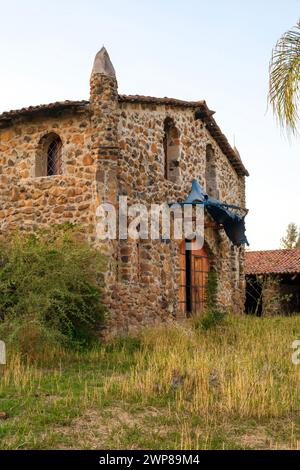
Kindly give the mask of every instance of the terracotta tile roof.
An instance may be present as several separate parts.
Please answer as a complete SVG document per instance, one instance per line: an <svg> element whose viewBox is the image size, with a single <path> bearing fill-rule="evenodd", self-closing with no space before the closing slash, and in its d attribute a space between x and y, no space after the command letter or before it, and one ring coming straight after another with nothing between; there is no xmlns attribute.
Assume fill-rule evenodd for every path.
<svg viewBox="0 0 300 470"><path fill-rule="evenodd" d="M155 97L140 95L119 95L119 101L122 102L140 103L151 104L166 105L182 107L187 107L196 108L200 106L206 105L205 100L197 101L186 101L173 98L163 97ZM215 112L209 111L213 114Z"/></svg>
<svg viewBox="0 0 300 470"><path fill-rule="evenodd" d="M90 103L87 101L71 101L68 100L64 101L56 102L52 103L26 107L18 110L13 110L0 114L0 122L5 125L6 123L8 124L15 119L19 117L25 116L29 116L33 114L37 114L41 113L46 114L48 111L50 115L50 113L58 111L62 111L73 108L84 107Z"/></svg>
<svg viewBox="0 0 300 470"><path fill-rule="evenodd" d="M79 101L73 101L67 100L52 103L26 107L18 110L13 110L0 114L0 122L10 121L16 118L41 112L66 110L67 109L79 107L86 107L89 105L89 101L85 100ZM167 97L161 98L139 95L119 95L119 101L122 102L133 103L167 105L181 107L186 107L195 108L203 106L206 107L206 112L211 115L215 113L209 110L204 100L195 102L185 101Z"/></svg>
<svg viewBox="0 0 300 470"><path fill-rule="evenodd" d="M234 168L239 175L245 176L249 176L249 173L245 167L240 157L239 153L236 149L232 148L228 141L226 137L222 132L215 120L210 113L211 112L207 107L204 101L205 105L197 109L196 113L196 117L203 120L206 124L207 129L211 135L215 140Z"/></svg>
<svg viewBox="0 0 300 470"><path fill-rule="evenodd" d="M245 274L273 274L296 273L300 273L300 248L296 248L294 249L284 249L260 251L250 251L245 253Z"/></svg>
<svg viewBox="0 0 300 470"><path fill-rule="evenodd" d="M119 95L119 101L125 103L134 103L149 104L166 105L180 107L191 108L195 108L195 117L204 121L209 132L216 141L238 174L244 176L250 176L247 170L244 166L238 152L232 148L227 139L220 129L213 117L214 111L210 110L204 100L200 101L185 101L167 97L161 98L138 95ZM80 101L68 101L56 102L44 105L32 106L26 108L0 113L0 128L6 127L11 125L15 119L22 117L28 117L41 114L46 115L68 110L81 110L88 109L89 101L84 100Z"/></svg>

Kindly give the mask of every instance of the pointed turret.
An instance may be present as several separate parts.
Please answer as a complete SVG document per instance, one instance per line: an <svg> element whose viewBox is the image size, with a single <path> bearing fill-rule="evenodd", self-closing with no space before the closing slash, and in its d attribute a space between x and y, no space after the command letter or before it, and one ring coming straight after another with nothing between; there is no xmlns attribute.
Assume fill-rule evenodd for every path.
<svg viewBox="0 0 300 470"><path fill-rule="evenodd" d="M116 103L118 99L118 88L115 71L106 48L102 47L100 51L96 55L94 61L91 75L90 80L90 103L92 108L95 113L97 113L97 107L101 107L101 103L110 101L111 103L115 102Z"/></svg>
<svg viewBox="0 0 300 470"><path fill-rule="evenodd" d="M116 78L115 70L113 66L108 53L105 47L103 46L100 51L96 54L94 61L92 72L93 75L93 73L106 75L111 77Z"/></svg>
<svg viewBox="0 0 300 470"><path fill-rule="evenodd" d="M103 202L109 202L115 204L117 196L117 173L119 149L118 144L118 118L119 114L118 93L118 88L115 71L106 49L102 47L95 57L90 80L90 105L91 127L91 153L93 162L95 166L96 189L97 197L96 204L98 205Z"/></svg>

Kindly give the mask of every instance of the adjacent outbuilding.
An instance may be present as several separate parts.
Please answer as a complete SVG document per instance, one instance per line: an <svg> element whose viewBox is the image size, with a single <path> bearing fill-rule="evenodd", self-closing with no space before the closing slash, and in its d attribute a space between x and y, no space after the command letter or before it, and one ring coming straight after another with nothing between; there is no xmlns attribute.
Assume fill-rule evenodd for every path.
<svg viewBox="0 0 300 470"><path fill-rule="evenodd" d="M252 251L246 252L245 257L246 293L246 313L255 314L259 316L263 315L278 314L290 314L300 312L300 248L293 249L284 249L260 251Z"/></svg>

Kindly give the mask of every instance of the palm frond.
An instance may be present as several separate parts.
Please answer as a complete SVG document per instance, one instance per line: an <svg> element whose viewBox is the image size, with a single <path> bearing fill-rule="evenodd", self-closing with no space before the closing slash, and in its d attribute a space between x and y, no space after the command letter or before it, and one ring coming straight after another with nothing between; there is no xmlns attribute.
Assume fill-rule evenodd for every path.
<svg viewBox="0 0 300 470"><path fill-rule="evenodd" d="M287 132L297 133L298 112L300 81L300 19L296 26L292 29L286 32L277 42L272 52L269 70L269 101L272 106L274 113L278 120L281 127L286 128Z"/></svg>

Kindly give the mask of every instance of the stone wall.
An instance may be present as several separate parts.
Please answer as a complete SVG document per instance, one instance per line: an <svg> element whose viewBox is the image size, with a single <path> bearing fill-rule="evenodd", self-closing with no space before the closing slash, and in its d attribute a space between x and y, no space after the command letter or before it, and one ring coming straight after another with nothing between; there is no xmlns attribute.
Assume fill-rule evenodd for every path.
<svg viewBox="0 0 300 470"><path fill-rule="evenodd" d="M86 233L93 237L95 221L94 212L94 203L92 195L92 182L89 180L77 178L70 176L57 176L33 179L30 178L21 180L16 177L8 177L1 174L0 179L1 202L0 219L0 227L1 231L9 230L17 228L29 229L33 226L47 226L67 222L71 222L80 224L86 227Z"/></svg>
<svg viewBox="0 0 300 470"><path fill-rule="evenodd" d="M120 110L119 133L120 156L119 163L119 184L121 194L126 194L133 202L139 200L141 191L148 201L159 202L168 198L182 198L190 189L192 177L196 177L205 188L205 167L206 145L211 144L215 152L216 172L217 185L221 199L229 203L245 205L244 177L239 177L200 120L195 120L193 109L182 109L169 106L159 106L139 104L131 104L123 103ZM180 178L177 184L164 178L163 166L164 152L163 146L164 130L164 121L168 117L172 117L179 131L181 149L179 161Z"/></svg>
<svg viewBox="0 0 300 470"><path fill-rule="evenodd" d="M281 303L282 301L281 297L280 278L277 276L264 276L262 283L262 312L264 316L278 315L282 313Z"/></svg>
<svg viewBox="0 0 300 470"><path fill-rule="evenodd" d="M63 175L91 179L94 173L93 162L91 158L91 137L90 116L88 111L81 113L61 113L54 117L37 116L26 119L25 118L16 120L12 126L0 130L0 171L7 176L16 176L20 179L35 178L36 159L39 155L39 147L41 139L48 133L58 134L62 140L63 148Z"/></svg>
<svg viewBox="0 0 300 470"><path fill-rule="evenodd" d="M194 177L205 187L206 146L210 144L215 151L216 182L220 197L225 202L245 206L244 177L238 176L201 121L195 121L193 110L176 108L169 106L146 106L142 104L125 104L121 105L118 130L120 151L119 160L118 187L120 195L128 196L128 204L142 202L148 206L152 203L173 202L183 200L191 189L191 182ZM137 276L137 250L135 241L122 242L119 246L119 273L112 291L111 306L114 313L113 322L128 328L128 324L135 328L142 324L147 324L162 320L167 321L178 316L179 268L179 243L173 240L168 244L140 240L139 257L140 272ZM244 249L232 247L223 230L211 227L211 221L207 215L205 235L206 245L211 257L210 262L217 274L218 280L217 300L221 306L239 312L243 312L245 286L243 265ZM172 118L180 134L179 182L167 181L164 176L164 151L163 147L164 129L164 122L167 117Z"/></svg>
<svg viewBox="0 0 300 470"><path fill-rule="evenodd" d="M75 222L85 226L88 238L95 239L95 166L91 156L90 119L88 112L82 114L62 115L49 118L38 116L29 120L19 120L13 126L0 131L0 183L1 197L0 224L1 230L8 230L15 227L26 228L35 225L45 226L56 223ZM34 176L40 155L40 143L42 138L49 133L56 133L62 139L62 175L39 177Z"/></svg>

